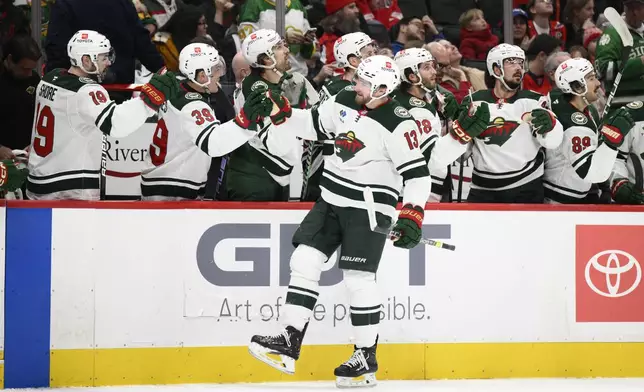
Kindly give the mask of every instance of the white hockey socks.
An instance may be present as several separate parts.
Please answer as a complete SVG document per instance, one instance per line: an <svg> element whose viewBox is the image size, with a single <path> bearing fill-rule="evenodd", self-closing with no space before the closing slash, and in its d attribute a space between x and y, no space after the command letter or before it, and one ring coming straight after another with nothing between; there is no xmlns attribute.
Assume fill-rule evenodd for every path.
<svg viewBox="0 0 644 392"><path fill-rule="evenodd" d="M353 327L354 343L356 347L361 348L371 347L375 344L378 333L378 326L380 319L380 311L382 306L378 296L376 278L376 273L358 271L344 270L344 281L349 292L350 300L350 310L351 322Z"/></svg>
<svg viewBox="0 0 644 392"><path fill-rule="evenodd" d="M304 245L299 245L293 253L290 260L291 274L285 304L282 311L281 320L282 324L286 326L290 325L301 331L309 320L312 312L317 302L319 295L319 282L323 265L327 259L326 255L314 248Z"/></svg>

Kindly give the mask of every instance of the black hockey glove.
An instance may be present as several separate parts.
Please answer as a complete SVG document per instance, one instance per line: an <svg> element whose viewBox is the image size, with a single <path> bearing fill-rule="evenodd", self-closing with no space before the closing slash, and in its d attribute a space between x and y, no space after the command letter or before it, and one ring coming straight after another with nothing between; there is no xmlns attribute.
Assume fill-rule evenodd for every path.
<svg viewBox="0 0 644 392"><path fill-rule="evenodd" d="M180 84L173 72L167 71L162 75L154 74L149 82L141 87L141 97L148 107L154 110L158 110L163 103L180 93Z"/></svg>
<svg viewBox="0 0 644 392"><path fill-rule="evenodd" d="M622 145L624 138L634 126L634 122L629 109L625 107L621 107L605 120L600 130L602 134L604 142L609 146L615 149Z"/></svg>
<svg viewBox="0 0 644 392"><path fill-rule="evenodd" d="M291 117L292 113L292 109L290 103L288 99L282 95L272 90L270 90L265 94L270 100L273 104L270 116L272 123L276 125L279 125L285 122L287 118Z"/></svg>
<svg viewBox="0 0 644 392"><path fill-rule="evenodd" d="M262 87L259 87L248 94L241 110L235 118L235 123L245 129L256 131L258 123L266 116L270 114L273 105L266 95L266 89Z"/></svg>
<svg viewBox="0 0 644 392"><path fill-rule="evenodd" d="M556 118L553 113L546 109L539 108L532 110L530 114L531 118L529 121L533 135L538 134L542 135L547 133L553 130L556 124Z"/></svg>
<svg viewBox="0 0 644 392"><path fill-rule="evenodd" d="M488 128L490 120L490 111L487 103L482 103L474 110L474 106L470 106L469 110L463 109L458 118L458 119L453 122L453 126L449 133L462 144L467 144L474 138L478 136Z"/></svg>
<svg viewBox="0 0 644 392"><path fill-rule="evenodd" d="M424 211L422 207L409 204L404 205L392 230L399 235L390 238L394 241L393 245L400 248L410 249L418 245L422 236L422 225L424 217Z"/></svg>
<svg viewBox="0 0 644 392"><path fill-rule="evenodd" d="M612 197L617 203L622 204L644 204L644 195L638 190L636 188L634 184L629 182L627 179L619 179L614 182L611 188Z"/></svg>
<svg viewBox="0 0 644 392"><path fill-rule="evenodd" d="M9 159L7 160L0 161L0 190L12 192L20 188L28 175L28 170L26 164L21 162Z"/></svg>

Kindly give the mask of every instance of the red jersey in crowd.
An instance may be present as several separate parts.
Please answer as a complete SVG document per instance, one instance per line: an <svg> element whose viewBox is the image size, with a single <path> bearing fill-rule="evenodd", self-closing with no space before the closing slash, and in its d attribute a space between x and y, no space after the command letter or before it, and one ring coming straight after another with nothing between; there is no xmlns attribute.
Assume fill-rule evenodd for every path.
<svg viewBox="0 0 644 392"><path fill-rule="evenodd" d="M547 95L551 91L553 87L550 82L549 78L546 75L540 76L535 75L529 71L525 73L522 83L522 90L531 90L536 92L542 95Z"/></svg>
<svg viewBox="0 0 644 392"><path fill-rule="evenodd" d="M401 20L403 16L398 5L398 0L360 0L355 2L366 20L370 20L374 19L380 22L389 30L392 26L396 24Z"/></svg>
<svg viewBox="0 0 644 392"><path fill-rule="evenodd" d="M459 49L464 59L468 59L485 60L490 49L499 44L499 38L491 32L491 28L488 26L486 30L477 31L473 31L466 29L460 29L460 37L461 41Z"/></svg>
<svg viewBox="0 0 644 392"><path fill-rule="evenodd" d="M549 21L550 28L549 35L554 37L558 39L564 43L566 42L566 29L564 25L557 21ZM528 36L531 38L537 35L537 31L534 24L534 20L528 20Z"/></svg>

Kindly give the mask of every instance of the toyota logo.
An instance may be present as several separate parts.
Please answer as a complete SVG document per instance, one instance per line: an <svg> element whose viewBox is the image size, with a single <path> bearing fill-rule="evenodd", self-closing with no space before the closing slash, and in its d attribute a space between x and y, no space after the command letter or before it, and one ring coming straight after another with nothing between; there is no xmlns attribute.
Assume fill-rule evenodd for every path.
<svg viewBox="0 0 644 392"><path fill-rule="evenodd" d="M635 290L638 286L642 277L642 269L635 257L626 252L619 250L607 250L596 254L588 261L585 270L585 278L588 286L596 293L602 296L610 298L616 298L626 296ZM591 279L590 274L591 268L605 275L607 292L598 289ZM631 270L635 268L636 278L629 288L625 289L621 286L621 276ZM605 266L599 263L599 259L607 254L608 256ZM611 283L611 276L615 277L615 283ZM622 260L628 261L622 266Z"/></svg>

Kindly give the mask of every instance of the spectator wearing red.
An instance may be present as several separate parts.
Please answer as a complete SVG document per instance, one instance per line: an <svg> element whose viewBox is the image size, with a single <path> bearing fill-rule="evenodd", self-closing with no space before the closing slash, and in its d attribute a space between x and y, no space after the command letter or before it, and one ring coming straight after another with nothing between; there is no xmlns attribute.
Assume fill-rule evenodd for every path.
<svg viewBox="0 0 644 392"><path fill-rule="evenodd" d="M596 54L596 50L597 44L602 35L602 31L596 27L589 27L584 30L583 47L588 51L589 57L589 61L594 64Z"/></svg>
<svg viewBox="0 0 644 392"><path fill-rule="evenodd" d="M557 20L550 20L553 14L554 9L552 0L531 0L529 4L529 11L532 16L532 20L528 21L528 33L531 38L543 34L547 34L564 42L566 42L566 27Z"/></svg>
<svg viewBox="0 0 644 392"><path fill-rule="evenodd" d="M548 94L554 86L552 84L546 73L545 67L547 58L552 54L561 50L562 41L546 34L541 34L535 38L526 52L526 57L528 61L528 70L525 74L522 83L522 89L527 90L531 90L544 95Z"/></svg>
<svg viewBox="0 0 644 392"><path fill-rule="evenodd" d="M462 14L459 19L459 23L461 28L460 33L460 51L464 59L484 60L486 59L488 51L499 43L499 38L492 33L489 25L485 20L483 12L479 9L470 9Z"/></svg>
<svg viewBox="0 0 644 392"><path fill-rule="evenodd" d="M357 5L366 20L370 20L375 19L385 26L388 30L400 21L403 17L402 13L398 5L398 0L364 0L358 2Z"/></svg>
<svg viewBox="0 0 644 392"><path fill-rule="evenodd" d="M320 37L319 42L323 52L325 64L330 64L335 62L333 50L335 42L338 38L345 34L360 31L360 18L359 20L360 11L355 0L327 0L325 7L327 15L320 23L324 30L324 34Z"/></svg>

